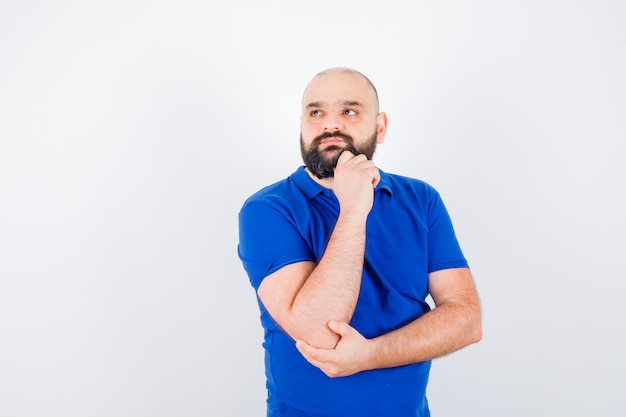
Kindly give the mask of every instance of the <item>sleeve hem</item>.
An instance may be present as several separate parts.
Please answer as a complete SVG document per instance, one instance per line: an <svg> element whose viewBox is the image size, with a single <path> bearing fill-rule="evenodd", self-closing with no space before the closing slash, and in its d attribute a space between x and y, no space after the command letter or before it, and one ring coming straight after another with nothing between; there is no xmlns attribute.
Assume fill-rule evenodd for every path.
<svg viewBox="0 0 626 417"><path fill-rule="evenodd" d="M440 262L430 265L428 271L429 273L438 271L440 270L456 268L469 268L468 262L464 259L458 259L456 260L452 260L448 261Z"/></svg>

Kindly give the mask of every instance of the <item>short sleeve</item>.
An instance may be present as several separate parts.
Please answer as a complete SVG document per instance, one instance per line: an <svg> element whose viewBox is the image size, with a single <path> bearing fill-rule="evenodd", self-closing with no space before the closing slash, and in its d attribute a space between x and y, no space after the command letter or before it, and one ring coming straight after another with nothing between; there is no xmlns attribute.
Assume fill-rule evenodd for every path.
<svg viewBox="0 0 626 417"><path fill-rule="evenodd" d="M302 261L311 261L315 259L309 246L298 231L293 217L285 206L270 200L253 200L245 203L239 214L239 235L238 254L249 277L252 286L257 290L263 278L289 264Z"/></svg>
<svg viewBox="0 0 626 417"><path fill-rule="evenodd" d="M468 267L467 261L463 254L455 234L454 228L448 212L439 194L435 191L428 205L428 272L432 272L443 269Z"/></svg>

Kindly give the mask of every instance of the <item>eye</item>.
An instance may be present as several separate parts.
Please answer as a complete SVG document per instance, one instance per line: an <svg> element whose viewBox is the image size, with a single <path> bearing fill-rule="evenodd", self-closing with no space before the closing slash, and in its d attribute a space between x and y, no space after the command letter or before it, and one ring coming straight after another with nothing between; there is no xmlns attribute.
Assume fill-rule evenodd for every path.
<svg viewBox="0 0 626 417"><path fill-rule="evenodd" d="M344 112L345 115L350 116L354 116L358 113L355 110L351 109L345 109Z"/></svg>
<svg viewBox="0 0 626 417"><path fill-rule="evenodd" d="M322 113L321 110L312 110L310 113L311 116L313 117L317 117L321 116Z"/></svg>

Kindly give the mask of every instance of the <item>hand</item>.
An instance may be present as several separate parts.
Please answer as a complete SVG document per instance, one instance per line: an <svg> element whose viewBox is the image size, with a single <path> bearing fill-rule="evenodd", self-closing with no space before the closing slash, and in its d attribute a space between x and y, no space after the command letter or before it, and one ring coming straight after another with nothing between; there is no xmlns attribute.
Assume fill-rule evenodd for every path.
<svg viewBox="0 0 626 417"><path fill-rule="evenodd" d="M373 190L380 180L380 174L373 161L369 160L363 155L355 155L348 151L343 151L339 158L334 173L333 190L340 204L341 210L353 214L363 214L367 216L373 204Z"/></svg>
<svg viewBox="0 0 626 417"><path fill-rule="evenodd" d="M332 378L337 377L348 376L369 369L369 354L370 342L347 323L341 322L330 321L327 326L334 332L342 336L334 349L317 348L302 340L296 341L296 346L299 351L307 361L321 370L328 376Z"/></svg>

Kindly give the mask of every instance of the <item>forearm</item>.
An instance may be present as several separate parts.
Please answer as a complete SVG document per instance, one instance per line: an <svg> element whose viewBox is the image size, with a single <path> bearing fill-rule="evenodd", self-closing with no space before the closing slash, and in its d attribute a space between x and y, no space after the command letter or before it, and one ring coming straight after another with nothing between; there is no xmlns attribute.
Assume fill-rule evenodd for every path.
<svg viewBox="0 0 626 417"><path fill-rule="evenodd" d="M463 303L440 305L428 313L403 327L391 332L369 340L369 369L385 368L398 366L431 360L446 355L462 348L470 344L478 342L482 336L480 309L477 299Z"/></svg>
<svg viewBox="0 0 626 417"><path fill-rule="evenodd" d="M347 215L340 215L327 245L325 252L320 261L302 285L295 297L290 310L290 333L295 338L301 338L316 346L330 348L334 347L339 339L338 335L329 330L327 324L329 320L333 320L349 322L353 314L359 294L363 266L366 230L365 225L366 218Z"/></svg>
<svg viewBox="0 0 626 417"><path fill-rule="evenodd" d="M276 322L294 339L303 340L314 346L334 349L340 337L327 327L330 320L347 322L351 320L359 295L364 259L366 232L366 221L373 204L374 188L380 179L379 172L372 162L363 155L354 156L351 152L343 152L337 162L334 179L321 185L326 186L332 184L332 190L339 204L339 214L322 256L317 264L310 262L301 262L285 266L264 279L256 292Z"/></svg>

